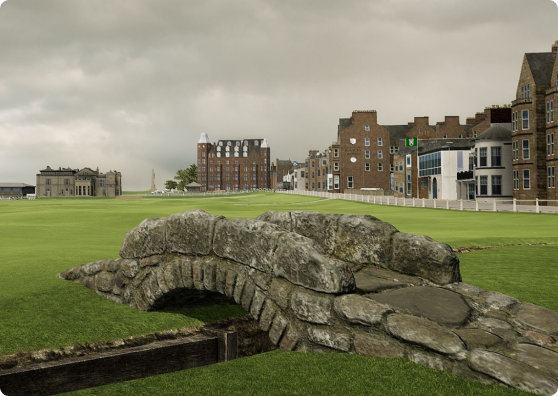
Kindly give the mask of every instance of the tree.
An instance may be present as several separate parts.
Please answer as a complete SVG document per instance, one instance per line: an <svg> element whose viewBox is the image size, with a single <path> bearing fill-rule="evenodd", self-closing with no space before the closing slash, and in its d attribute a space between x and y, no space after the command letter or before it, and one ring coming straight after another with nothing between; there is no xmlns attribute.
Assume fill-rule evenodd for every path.
<svg viewBox="0 0 558 396"><path fill-rule="evenodd" d="M176 181L172 180L167 180L165 183L165 188L171 190L177 188L178 183Z"/></svg>
<svg viewBox="0 0 558 396"><path fill-rule="evenodd" d="M190 167L184 170L178 170L174 179L178 181L177 188L182 191L186 186L192 182L197 182L197 168L196 164L192 164Z"/></svg>

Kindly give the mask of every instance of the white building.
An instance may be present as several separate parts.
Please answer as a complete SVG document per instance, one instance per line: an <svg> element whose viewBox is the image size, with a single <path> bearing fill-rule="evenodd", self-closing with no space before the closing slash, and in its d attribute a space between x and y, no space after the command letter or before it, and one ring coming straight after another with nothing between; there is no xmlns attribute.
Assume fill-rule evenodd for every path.
<svg viewBox="0 0 558 396"><path fill-rule="evenodd" d="M428 199L443 199L458 200L457 177L458 173L467 170L469 166L469 154L471 150L471 143L470 139L431 139L426 141L421 141L421 146L422 150L419 151L419 182L427 182L428 186Z"/></svg>

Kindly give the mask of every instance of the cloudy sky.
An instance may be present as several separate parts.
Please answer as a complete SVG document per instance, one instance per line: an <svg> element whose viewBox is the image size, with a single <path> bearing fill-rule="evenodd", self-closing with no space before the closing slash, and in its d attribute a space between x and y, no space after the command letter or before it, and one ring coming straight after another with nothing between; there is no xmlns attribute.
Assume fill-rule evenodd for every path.
<svg viewBox="0 0 558 396"><path fill-rule="evenodd" d="M380 124L405 124L417 116L429 116L432 124L451 114L466 118L492 104L508 104L514 97L524 52L548 52L558 36L558 6L549 0L202 0L6 0L0 7L0 182L36 183L35 174L46 166L119 170L123 175L124 190L149 189L152 167L156 171L158 188L177 171L195 162L196 143L203 131L214 141L231 138L267 138L274 158L303 160L309 149L326 149L336 138L338 119L350 117L352 110L377 109Z"/></svg>

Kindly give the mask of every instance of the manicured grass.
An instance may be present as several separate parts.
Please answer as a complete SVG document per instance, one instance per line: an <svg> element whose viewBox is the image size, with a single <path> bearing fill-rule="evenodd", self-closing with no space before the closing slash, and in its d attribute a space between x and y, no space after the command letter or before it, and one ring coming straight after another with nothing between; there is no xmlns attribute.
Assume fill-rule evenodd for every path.
<svg viewBox="0 0 558 396"><path fill-rule="evenodd" d="M147 197L142 200L54 198L31 201L0 201L0 354L108 340L207 323L219 319L244 314L239 306L209 307L177 312L143 312L108 301L80 285L57 279L56 274L70 267L97 260L117 257L126 232L146 218L166 216L191 209L201 209L228 217L254 217L266 211L313 210L329 213L370 214L395 225L400 231L426 235L455 247L537 243L543 242L558 243L558 216L545 214L465 212L417 208L404 208L272 193L230 196L158 198ZM462 379L405 362L340 355L308 355L277 352L204 368L90 390L91 394L208 394L371 394L397 395L402 394L522 394L505 388L489 389ZM558 311L554 290L557 280L558 246L521 246L485 250L460 255L464 282L517 297ZM216 386L206 384L211 377ZM456 380L456 388L447 388Z"/></svg>
<svg viewBox="0 0 558 396"><path fill-rule="evenodd" d="M425 395L436 396L459 395L492 396L511 396L530 395L528 393L499 386L489 386L445 372L433 370L401 359L379 359L347 354L305 354L293 352L274 351L268 353L205 367L196 368L184 371L68 393L64 395L85 396L101 395L106 396L133 395L138 396L194 395L199 396L234 395L244 396L249 395L368 395L372 396L399 395L411 396Z"/></svg>

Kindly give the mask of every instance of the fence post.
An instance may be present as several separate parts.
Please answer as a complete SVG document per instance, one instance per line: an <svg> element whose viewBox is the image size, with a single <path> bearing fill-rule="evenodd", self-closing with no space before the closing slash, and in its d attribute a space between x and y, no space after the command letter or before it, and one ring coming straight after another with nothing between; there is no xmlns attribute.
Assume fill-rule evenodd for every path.
<svg viewBox="0 0 558 396"><path fill-rule="evenodd" d="M370 194L367 198L368 203L370 203Z"/></svg>
<svg viewBox="0 0 558 396"><path fill-rule="evenodd" d="M374 196L373 199L373 203L376 204L376 196Z"/></svg>
<svg viewBox="0 0 558 396"><path fill-rule="evenodd" d="M446 209L449 210L449 201L450 200L446 199Z"/></svg>
<svg viewBox="0 0 558 396"><path fill-rule="evenodd" d="M494 198L493 203L493 211L496 212L497 210L496 201Z"/></svg>
<svg viewBox="0 0 558 396"><path fill-rule="evenodd" d="M513 212L517 212L517 199L515 198L513 198Z"/></svg>
<svg viewBox="0 0 558 396"><path fill-rule="evenodd" d="M477 199L475 202L475 211L479 212L477 211L479 211L479 207Z"/></svg>
<svg viewBox="0 0 558 396"><path fill-rule="evenodd" d="M540 213L539 198L536 198L536 213Z"/></svg>
<svg viewBox="0 0 558 396"><path fill-rule="evenodd" d="M464 200L460 199L460 211L463 211L464 210L463 205L463 201Z"/></svg>
<svg viewBox="0 0 558 396"><path fill-rule="evenodd" d="M425 198L422 198L422 207L425 208Z"/></svg>
<svg viewBox="0 0 558 396"><path fill-rule="evenodd" d="M397 197L394 197L394 205L397 206Z"/></svg>
<svg viewBox="0 0 558 396"><path fill-rule="evenodd" d="M433 208L437 208L437 199L434 199L433 202Z"/></svg>
<svg viewBox="0 0 558 396"><path fill-rule="evenodd" d="M412 201L412 207L415 207L415 199L413 196Z"/></svg>
<svg viewBox="0 0 558 396"><path fill-rule="evenodd" d="M406 198L403 198L403 206L406 207Z"/></svg>

